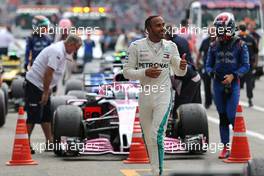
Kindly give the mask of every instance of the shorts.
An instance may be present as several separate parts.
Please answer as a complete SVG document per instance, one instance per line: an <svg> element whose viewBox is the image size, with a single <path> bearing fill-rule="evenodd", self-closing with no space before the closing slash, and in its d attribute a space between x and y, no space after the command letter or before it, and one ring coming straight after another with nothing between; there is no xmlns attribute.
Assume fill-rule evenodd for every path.
<svg viewBox="0 0 264 176"><path fill-rule="evenodd" d="M27 123L29 124L33 124L37 123L39 124L45 122L51 122L52 118L50 107L50 97L48 100L47 104L45 105L44 106L39 103L41 100L43 91L42 91L37 87L27 80L26 79L25 86L25 109L27 113Z"/></svg>

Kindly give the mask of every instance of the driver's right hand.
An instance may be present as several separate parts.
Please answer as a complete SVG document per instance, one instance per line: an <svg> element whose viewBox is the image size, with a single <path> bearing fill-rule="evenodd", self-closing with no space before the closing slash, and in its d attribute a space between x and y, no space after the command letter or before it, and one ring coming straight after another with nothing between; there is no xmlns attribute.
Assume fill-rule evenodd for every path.
<svg viewBox="0 0 264 176"><path fill-rule="evenodd" d="M151 67L145 70L145 75L151 78L158 78L162 71L163 70L157 67Z"/></svg>

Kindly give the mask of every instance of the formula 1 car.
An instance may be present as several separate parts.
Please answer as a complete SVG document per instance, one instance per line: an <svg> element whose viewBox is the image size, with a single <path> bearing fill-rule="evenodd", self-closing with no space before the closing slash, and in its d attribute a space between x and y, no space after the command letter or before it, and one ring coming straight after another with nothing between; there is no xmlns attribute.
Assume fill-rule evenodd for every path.
<svg viewBox="0 0 264 176"><path fill-rule="evenodd" d="M114 83L101 85L98 94L84 92L86 98L82 99L69 99L66 104L58 107L54 113L53 126L55 146L54 150L55 154L60 156L67 155L92 154L96 155L109 153L114 154L128 154L132 139L133 127L138 105L138 88L139 84L128 82L112 82ZM209 142L207 118L205 110L200 104L187 104L179 107L178 110L179 118L177 126L171 124L167 131L168 137L165 138L164 144L165 152L170 154L182 152L196 152L201 153L206 152L206 148L203 147ZM178 136L171 135L175 129L177 132Z"/></svg>
<svg viewBox="0 0 264 176"><path fill-rule="evenodd" d="M96 153L105 153L109 152L127 154L131 141L133 129L133 126L137 104L136 94L134 90L134 85L128 84L117 84L123 89L128 89L128 91L117 91L113 89L111 84L105 84L102 89L112 89L106 92L109 95L99 95L97 94L93 96L88 94L87 99L76 99L68 100L67 105L63 105L58 107L55 112L53 122L54 139L58 147L54 150L57 155L61 155L65 153L79 153L79 151L72 151L64 150L64 147L67 147L69 141L77 145L85 144L86 146L90 145L91 148L80 153L87 154L95 152ZM100 147L98 151L92 149L95 147Z"/></svg>

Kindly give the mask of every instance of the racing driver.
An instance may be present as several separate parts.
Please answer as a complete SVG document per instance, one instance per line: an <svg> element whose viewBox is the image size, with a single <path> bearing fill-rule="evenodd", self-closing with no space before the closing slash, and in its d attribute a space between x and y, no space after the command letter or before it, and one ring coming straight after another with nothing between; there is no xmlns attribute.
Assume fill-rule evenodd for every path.
<svg viewBox="0 0 264 176"><path fill-rule="evenodd" d="M220 121L219 128L220 126L220 133L221 141L224 145L224 149L220 152L219 157L221 159L229 157L229 135L230 137L229 128L230 123L234 128L234 122L236 113L236 109L239 102L240 88L240 77L247 73L249 69L249 55L247 45L239 37L235 36L235 31L236 29L234 15L228 12L223 12L216 17L214 21L214 25L216 30L217 38L214 42L210 45L207 57L206 68L206 72L214 78L213 84L214 86L214 99L217 110L219 115Z"/></svg>
<svg viewBox="0 0 264 176"><path fill-rule="evenodd" d="M187 69L187 62L184 55L181 60L176 44L172 42L164 40L165 28L165 24L163 18L160 16L150 16L145 21L145 30L147 34L147 38L140 39L132 42L128 50L128 59L124 66L124 75L127 79L136 80L140 80L141 86L145 87L140 93L139 100L140 121L142 128L149 156L150 157L151 169L154 176L158 176L162 175L163 168L164 148L163 143L169 114L171 107L171 86L170 73L171 67L176 76L185 76ZM150 89L151 90L146 92L146 87Z"/></svg>

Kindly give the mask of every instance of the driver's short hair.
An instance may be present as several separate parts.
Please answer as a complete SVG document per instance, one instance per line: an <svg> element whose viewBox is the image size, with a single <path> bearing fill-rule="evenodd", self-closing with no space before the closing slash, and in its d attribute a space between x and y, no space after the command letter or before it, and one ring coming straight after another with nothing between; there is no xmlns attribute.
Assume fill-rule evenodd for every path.
<svg viewBox="0 0 264 176"><path fill-rule="evenodd" d="M69 34L65 41L65 44L71 44L82 45L82 39L77 35L73 34Z"/></svg>
<svg viewBox="0 0 264 176"><path fill-rule="evenodd" d="M153 16L149 16L145 21L145 31L148 32L147 29L148 28L151 26L151 21L153 18L160 17L159 15L151 15Z"/></svg>

